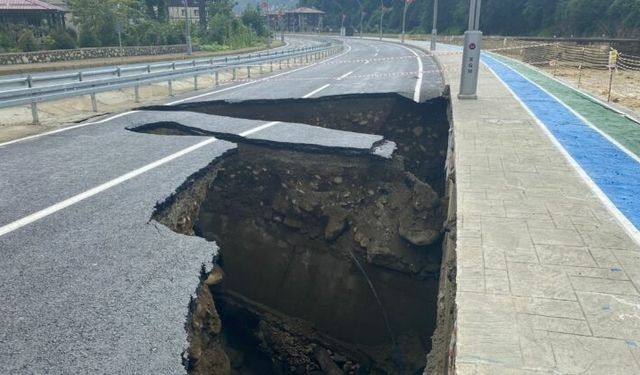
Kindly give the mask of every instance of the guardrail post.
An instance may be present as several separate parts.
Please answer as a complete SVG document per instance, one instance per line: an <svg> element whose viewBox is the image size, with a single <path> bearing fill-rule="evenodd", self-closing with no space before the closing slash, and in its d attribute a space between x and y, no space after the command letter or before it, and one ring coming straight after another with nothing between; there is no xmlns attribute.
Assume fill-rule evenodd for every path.
<svg viewBox="0 0 640 375"><path fill-rule="evenodd" d="M92 109L93 112L97 112L98 111L97 106L96 94L95 93L91 93L90 95L91 99Z"/></svg>
<svg viewBox="0 0 640 375"><path fill-rule="evenodd" d="M151 72L151 66L149 63L146 68L148 74L152 73Z"/></svg>
<svg viewBox="0 0 640 375"><path fill-rule="evenodd" d="M32 80L32 76L30 75L28 75L26 80L28 88L31 88L33 84Z"/></svg>
<svg viewBox="0 0 640 375"><path fill-rule="evenodd" d="M168 80L168 94L171 98L172 97L174 96L172 86L172 80Z"/></svg>
<svg viewBox="0 0 640 375"><path fill-rule="evenodd" d="M83 81L83 75L81 71L79 71L78 74L78 81L81 82Z"/></svg>
<svg viewBox="0 0 640 375"><path fill-rule="evenodd" d="M217 71L215 71L215 86L218 86L219 84L219 72Z"/></svg>
<svg viewBox="0 0 640 375"><path fill-rule="evenodd" d="M232 71L232 81L235 81L237 78L237 71L235 66Z"/></svg>
<svg viewBox="0 0 640 375"><path fill-rule="evenodd" d="M37 125L39 124L39 120L37 106L35 100L31 102L31 109L33 122L32 123L33 125Z"/></svg>
<svg viewBox="0 0 640 375"><path fill-rule="evenodd" d="M176 69L175 62L172 62L172 66L171 64L172 68L172 70L175 70Z"/></svg>
<svg viewBox="0 0 640 375"><path fill-rule="evenodd" d="M263 73L263 65L264 64L260 63L259 68L259 74L262 75Z"/></svg>
<svg viewBox="0 0 640 375"><path fill-rule="evenodd" d="M247 66L247 78L250 79L251 77L251 66Z"/></svg>
<svg viewBox="0 0 640 375"><path fill-rule="evenodd" d="M225 63L228 63L228 57L224 57L226 58L224 59Z"/></svg>
<svg viewBox="0 0 640 375"><path fill-rule="evenodd" d="M198 77L196 74L194 77L194 91L197 91L198 89Z"/></svg>
<svg viewBox="0 0 640 375"><path fill-rule="evenodd" d="M121 70L120 66L117 66L116 69L116 73L117 77L120 77L121 75Z"/></svg>
<svg viewBox="0 0 640 375"><path fill-rule="evenodd" d="M279 60L279 70L282 70L282 60Z"/></svg>
<svg viewBox="0 0 640 375"><path fill-rule="evenodd" d="M135 103L139 103L140 102L139 87L140 86L135 86L134 89L134 94L135 98L134 99Z"/></svg>
<svg viewBox="0 0 640 375"><path fill-rule="evenodd" d="M270 61L270 72L273 72L273 61Z"/></svg>

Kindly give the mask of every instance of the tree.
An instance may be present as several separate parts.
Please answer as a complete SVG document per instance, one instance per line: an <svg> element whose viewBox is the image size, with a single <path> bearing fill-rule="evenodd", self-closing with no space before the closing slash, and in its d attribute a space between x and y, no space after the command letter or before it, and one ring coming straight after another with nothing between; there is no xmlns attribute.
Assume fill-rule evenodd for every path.
<svg viewBox="0 0 640 375"><path fill-rule="evenodd" d="M26 52L36 51L38 48L35 37L30 29L28 29L23 31L19 37L17 42L17 46L21 51Z"/></svg>
<svg viewBox="0 0 640 375"><path fill-rule="evenodd" d="M259 8L248 5L244 10L241 17L243 24L249 27L258 35L262 36L266 35L266 26L265 21L260 12Z"/></svg>

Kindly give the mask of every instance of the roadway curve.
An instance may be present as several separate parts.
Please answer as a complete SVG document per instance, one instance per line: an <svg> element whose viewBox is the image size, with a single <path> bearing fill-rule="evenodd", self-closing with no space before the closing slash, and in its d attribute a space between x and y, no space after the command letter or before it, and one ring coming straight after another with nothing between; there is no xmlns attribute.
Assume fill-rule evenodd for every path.
<svg viewBox="0 0 640 375"><path fill-rule="evenodd" d="M233 143L192 136L156 136L131 132L125 129L136 116L129 112L96 122L88 123L0 145L0 247L3 258L0 267L0 373L13 374L49 373L53 374L184 373L180 355L187 345L184 325L188 302L197 284L201 264L209 265L216 246L198 237L181 236L150 220L156 202L164 200L193 173L227 150L235 147ZM422 101L440 94L443 88L441 75L431 57L396 44L347 38L345 52L318 64L174 101L178 102L223 99L241 100L248 99L317 97L335 94L397 92ZM305 128L298 136L301 142L313 143L353 136L354 144L363 140L350 133ZM213 121L246 133L257 132L264 128L265 122L212 116ZM296 127L285 124L271 124L268 132L276 139L279 132L295 132Z"/></svg>

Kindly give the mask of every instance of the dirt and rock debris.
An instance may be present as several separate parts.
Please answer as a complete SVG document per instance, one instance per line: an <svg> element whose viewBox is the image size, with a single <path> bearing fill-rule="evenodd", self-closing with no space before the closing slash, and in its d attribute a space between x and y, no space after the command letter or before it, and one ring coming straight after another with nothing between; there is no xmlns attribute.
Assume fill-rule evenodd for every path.
<svg viewBox="0 0 640 375"><path fill-rule="evenodd" d="M345 155L330 149L310 155L302 147L295 150L243 143L189 178L177 192L157 207L153 218L180 233L200 236L216 243L220 249L213 272L204 274L191 307L187 325L191 345L184 362L191 374L422 374L435 328L443 241L447 234L448 197L444 193L444 160L447 150L448 123L440 124L444 129L433 130L425 124L408 120L429 117L429 113L418 115L402 115L395 126L405 126L404 133L392 128L385 130L403 139L399 146L400 155L384 158L368 153ZM343 123L378 122L380 106L375 106L356 120L343 118ZM437 173L434 160L414 162L413 157L421 157L430 154L441 162ZM428 133L429 147L412 140ZM164 132L156 127L155 134L178 134L171 131Z"/></svg>
<svg viewBox="0 0 640 375"><path fill-rule="evenodd" d="M398 94L370 94L364 95L353 94L307 99L250 100L238 102L216 101L186 103L173 106L153 106L140 109L168 111L186 111L248 119L299 123L346 131L381 135L397 144L396 155L404 157L406 169L420 179L431 185L439 194L443 195L445 182L444 165L447 153L447 145L449 133L448 102L447 97L438 97L423 103L417 103Z"/></svg>

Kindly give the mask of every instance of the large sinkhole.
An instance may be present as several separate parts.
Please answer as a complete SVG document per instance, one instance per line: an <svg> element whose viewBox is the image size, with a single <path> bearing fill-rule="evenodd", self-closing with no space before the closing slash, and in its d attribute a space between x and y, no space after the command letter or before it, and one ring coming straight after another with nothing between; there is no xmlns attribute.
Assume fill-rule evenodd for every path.
<svg viewBox="0 0 640 375"><path fill-rule="evenodd" d="M368 152L356 153L328 147L323 149L302 145L292 148L268 142L245 142L235 137L239 147L212 162L208 167L192 176L174 195L158 206L153 218L177 231L215 241L220 249L213 272L203 274L197 300L192 303L188 327L191 343L185 366L194 374L421 374L425 367L425 354L431 350L436 321L438 287L448 211L445 165L448 147L447 99L439 98L420 105L395 95L333 97L311 100L256 101L235 103L209 102L153 109L190 111L263 120L295 122L342 130L380 134L399 145L394 156L387 158ZM208 134L180 124L169 122L146 125L136 130L159 134Z"/></svg>

